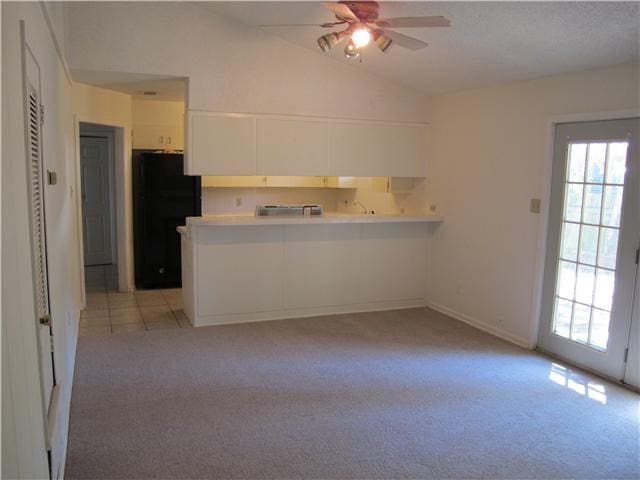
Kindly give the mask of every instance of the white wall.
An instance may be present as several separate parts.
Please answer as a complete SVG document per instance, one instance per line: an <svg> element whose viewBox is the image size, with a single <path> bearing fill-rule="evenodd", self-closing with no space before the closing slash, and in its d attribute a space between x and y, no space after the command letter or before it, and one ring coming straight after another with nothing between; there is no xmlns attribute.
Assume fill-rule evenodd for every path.
<svg viewBox="0 0 640 480"><path fill-rule="evenodd" d="M636 109L640 106L638 64L618 67L546 78L433 97L431 134L429 203L434 203L446 219L433 235L430 301L439 308L524 344L534 342L532 311L534 304L535 279L538 242L542 216L529 212L529 198L542 198L549 161L549 126L552 115Z"/></svg>
<svg viewBox="0 0 640 480"><path fill-rule="evenodd" d="M181 101L153 100L145 99L134 97L132 100L132 121L134 125L146 125L167 126L184 125L184 112L185 104Z"/></svg>
<svg viewBox="0 0 640 480"><path fill-rule="evenodd" d="M133 233L131 177L132 173L131 160L132 96L121 93L78 83L73 83L71 109L75 118L76 128L74 143L75 149L79 148L79 139L78 122L88 122L116 127L115 148L116 232L119 284L119 289L123 291L133 291ZM75 172L79 184L79 158L75 158ZM82 249L79 254L82 259ZM82 231L77 232L78 237Z"/></svg>
<svg viewBox="0 0 640 480"><path fill-rule="evenodd" d="M34 302L34 289L31 266L25 138L21 49L19 22L25 20L27 41L40 65L42 101L45 107L42 149L45 169L57 172L58 184L45 187L46 229L49 254L50 303L54 340L54 357L58 384L55 389L50 414L53 476L62 475L66 450L69 410L79 315L79 284L77 258L76 226L73 125L69 108L70 92L70 79L66 76L63 63L55 48L56 38L61 39L61 4L19 3L2 2L2 233L2 424L2 478L48 478L44 420L36 335L37 323ZM44 13L54 15L50 25L58 30L50 30Z"/></svg>
<svg viewBox="0 0 640 480"><path fill-rule="evenodd" d="M67 44L71 69L140 73L184 77L189 78L188 109L230 112L275 113L423 122L428 120L427 98L403 85L377 77L352 66L337 62L327 57L293 45L253 27L248 27L216 15L201 5L166 3L158 4L108 2L72 3L68 5L68 29Z"/></svg>

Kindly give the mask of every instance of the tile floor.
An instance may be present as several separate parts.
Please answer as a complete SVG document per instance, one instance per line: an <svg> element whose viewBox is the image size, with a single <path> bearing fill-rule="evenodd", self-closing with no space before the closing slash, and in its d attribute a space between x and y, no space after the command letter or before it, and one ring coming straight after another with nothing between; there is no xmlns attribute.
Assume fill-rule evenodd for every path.
<svg viewBox="0 0 640 480"><path fill-rule="evenodd" d="M130 293L121 293L117 291L117 270L115 265L85 267L85 278L87 302L86 310L81 311L80 326L80 336L87 336L106 335L136 331L176 328L190 328L191 326L183 310L181 289L147 290L141 290Z"/></svg>

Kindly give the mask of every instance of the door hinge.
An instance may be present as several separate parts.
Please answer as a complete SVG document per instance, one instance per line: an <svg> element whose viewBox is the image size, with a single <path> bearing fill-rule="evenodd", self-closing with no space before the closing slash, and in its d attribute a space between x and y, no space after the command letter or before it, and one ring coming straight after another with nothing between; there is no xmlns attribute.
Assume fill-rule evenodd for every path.
<svg viewBox="0 0 640 480"><path fill-rule="evenodd" d="M45 108L43 104L41 104L40 107L40 121L41 127L44 123L45 115Z"/></svg>
<svg viewBox="0 0 640 480"><path fill-rule="evenodd" d="M54 342L53 335L50 335L50 350L53 354L54 350Z"/></svg>
<svg viewBox="0 0 640 480"><path fill-rule="evenodd" d="M637 265L638 265L640 258L640 248L639 246L636 250L635 263Z"/></svg>
<svg viewBox="0 0 640 480"><path fill-rule="evenodd" d="M628 357L629 348L627 348L629 347L625 348L624 355L624 360L623 358L624 363L627 363Z"/></svg>

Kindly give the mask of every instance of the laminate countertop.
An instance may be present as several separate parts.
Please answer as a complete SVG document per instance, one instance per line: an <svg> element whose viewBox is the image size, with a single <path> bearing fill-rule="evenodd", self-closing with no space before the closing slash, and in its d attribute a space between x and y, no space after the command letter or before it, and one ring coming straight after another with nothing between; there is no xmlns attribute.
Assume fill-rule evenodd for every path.
<svg viewBox="0 0 640 480"><path fill-rule="evenodd" d="M444 217L437 215L400 215L378 214L357 214L325 213L321 216L263 216L257 217L251 214L241 215L208 215L197 217L186 217L186 227L178 227L179 233L186 233L187 227L196 226L238 226L243 225L247 226L264 225L298 225L333 224L366 223L425 223L442 222Z"/></svg>

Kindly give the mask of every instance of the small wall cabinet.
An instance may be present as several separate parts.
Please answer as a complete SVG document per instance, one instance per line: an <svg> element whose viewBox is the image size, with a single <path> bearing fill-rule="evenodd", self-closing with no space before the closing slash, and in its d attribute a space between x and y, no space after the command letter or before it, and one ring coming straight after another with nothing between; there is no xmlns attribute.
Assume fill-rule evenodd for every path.
<svg viewBox="0 0 640 480"><path fill-rule="evenodd" d="M184 150L184 102L144 100L133 99L132 104L132 149Z"/></svg>
<svg viewBox="0 0 640 480"><path fill-rule="evenodd" d="M427 172L427 148L428 126L423 124L346 120L323 118L249 114L238 114L189 111L187 122L187 140L185 173L192 175L241 175L274 177L281 176L350 177L361 176L425 177Z"/></svg>
<svg viewBox="0 0 640 480"><path fill-rule="evenodd" d="M184 150L183 128L158 125L135 125L132 130L132 147L136 149L151 149L174 150Z"/></svg>

